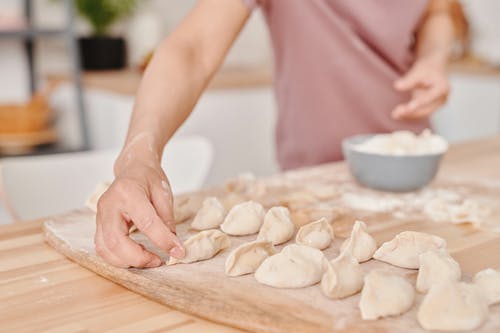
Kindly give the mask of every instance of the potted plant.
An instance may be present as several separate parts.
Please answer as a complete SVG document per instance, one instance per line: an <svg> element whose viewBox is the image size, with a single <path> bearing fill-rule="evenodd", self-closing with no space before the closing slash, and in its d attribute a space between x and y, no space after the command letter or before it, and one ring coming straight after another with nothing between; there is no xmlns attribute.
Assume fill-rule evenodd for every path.
<svg viewBox="0 0 500 333"><path fill-rule="evenodd" d="M88 22L92 29L92 34L87 37L79 37L79 44L82 63L83 68L87 70L96 70L119 69L125 67L126 61L126 44L123 37L110 36L110 29L114 23L130 15L136 7L138 2L135 0L76 0L75 3L78 14Z"/></svg>

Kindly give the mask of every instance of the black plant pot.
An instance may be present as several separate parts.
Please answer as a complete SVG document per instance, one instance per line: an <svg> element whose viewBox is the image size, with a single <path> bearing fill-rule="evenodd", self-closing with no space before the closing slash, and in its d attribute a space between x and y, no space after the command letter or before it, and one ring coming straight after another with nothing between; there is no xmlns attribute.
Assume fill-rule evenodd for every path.
<svg viewBox="0 0 500 333"><path fill-rule="evenodd" d="M94 36L90 37L83 37L79 38L79 43L82 66L84 70L102 70L121 69L125 67L126 61L126 49L125 40L119 37L99 36Z"/></svg>

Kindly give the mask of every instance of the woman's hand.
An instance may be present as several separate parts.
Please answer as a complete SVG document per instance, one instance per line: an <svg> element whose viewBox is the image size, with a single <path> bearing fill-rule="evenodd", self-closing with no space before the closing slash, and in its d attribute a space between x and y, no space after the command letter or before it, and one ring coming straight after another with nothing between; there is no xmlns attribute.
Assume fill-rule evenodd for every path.
<svg viewBox="0 0 500 333"><path fill-rule="evenodd" d="M397 91L407 91L411 92L411 98L409 102L397 105L392 112L392 117L396 119L401 119L406 120L417 119L430 116L434 112L446 102L449 91L449 84L444 65L437 65L427 61L422 60L416 62L412 68L401 78L395 82L394 86Z"/></svg>
<svg viewBox="0 0 500 333"><path fill-rule="evenodd" d="M173 199L168 181L158 162L147 163L140 159L136 159L127 163L116 176L115 180L107 191L99 199L97 208L95 244L97 253L106 261L117 267L156 267L161 265L162 261L158 255L147 250L129 237L129 229L133 224L143 233L159 248L177 258L181 258L185 255L185 251L180 241L175 234L175 223L173 215Z"/></svg>

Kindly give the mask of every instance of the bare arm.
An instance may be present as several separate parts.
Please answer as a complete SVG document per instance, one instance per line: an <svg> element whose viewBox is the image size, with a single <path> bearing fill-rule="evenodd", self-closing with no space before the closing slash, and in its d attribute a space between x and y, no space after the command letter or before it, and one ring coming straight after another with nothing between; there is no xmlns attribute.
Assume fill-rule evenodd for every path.
<svg viewBox="0 0 500 333"><path fill-rule="evenodd" d="M416 56L416 60L410 71L399 80L395 82L395 89L402 91L411 91L412 95L411 100L407 103L399 105L393 110L393 117L400 119L414 119L428 116L446 102L447 96L449 92L449 85L446 74L446 69L454 36L454 30L453 23L450 16L450 7L449 0L431 0L422 23L417 33Z"/></svg>
<svg viewBox="0 0 500 333"><path fill-rule="evenodd" d="M142 248L128 237L128 229L133 223L161 249L178 258L184 256L184 250L181 243L175 234L175 224L172 207L172 195L167 179L160 166L162 152L165 145L192 110L199 97L222 62L228 50L244 25L250 13L242 0L200 0L191 12L180 25L157 49L144 75L138 91L125 145L115 164L115 180L108 191L99 199L97 216L96 249L103 258L114 265L122 267L156 267L162 263L157 255Z"/></svg>

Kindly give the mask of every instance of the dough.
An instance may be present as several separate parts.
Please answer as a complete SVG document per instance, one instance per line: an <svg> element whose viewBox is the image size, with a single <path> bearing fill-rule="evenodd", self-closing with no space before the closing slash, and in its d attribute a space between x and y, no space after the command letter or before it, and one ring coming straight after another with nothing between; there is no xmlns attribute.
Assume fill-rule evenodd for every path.
<svg viewBox="0 0 500 333"><path fill-rule="evenodd" d="M360 291L363 285L363 272L357 260L352 256L351 251L347 250L343 252L335 259L329 263L321 281L321 287L324 294L331 298L338 299L353 295Z"/></svg>
<svg viewBox="0 0 500 333"><path fill-rule="evenodd" d="M173 202L174 216L175 221L177 224L182 223L190 219L200 210L201 204L201 198L197 196L191 195L182 195L174 198Z"/></svg>
<svg viewBox="0 0 500 333"><path fill-rule="evenodd" d="M328 264L327 260L323 253L319 250L311 247L293 244L287 246L279 253L269 257L259 266L255 273L255 277L258 282L266 285L278 288L303 288L318 283L321 279L324 272Z"/></svg>
<svg viewBox="0 0 500 333"><path fill-rule="evenodd" d="M423 300L418 310L417 317L418 321L423 328L429 330L441 330L445 331L472 330L477 328L484 322L488 315L488 306L478 287L472 284L461 282L446 282L433 285Z"/></svg>
<svg viewBox="0 0 500 333"><path fill-rule="evenodd" d="M265 183L256 179L255 175L249 172L238 175L235 179L228 180L225 185L225 187L228 192L232 192L242 194L248 197L253 197L253 198L261 196L267 194L267 187Z"/></svg>
<svg viewBox="0 0 500 333"><path fill-rule="evenodd" d="M195 230L205 230L209 229L218 228L223 221L225 216L225 209L216 197L208 197L203 201L201 209L197 212L191 224L191 228Z"/></svg>
<svg viewBox="0 0 500 333"><path fill-rule="evenodd" d="M179 263L191 263L212 258L219 252L229 247L231 242L229 237L227 235L216 229L212 229L199 232L188 239L183 243L186 253L185 258L179 259L171 257L166 265L171 265Z"/></svg>
<svg viewBox="0 0 500 333"><path fill-rule="evenodd" d="M264 214L264 209L261 204L253 201L248 201L243 203L235 205L229 212L220 227L226 234L237 236L254 234L258 232L263 222Z"/></svg>
<svg viewBox="0 0 500 333"><path fill-rule="evenodd" d="M367 227L365 223L361 221L355 221L352 230L350 237L345 240L342 244L340 250L344 251L348 248L359 263L364 262L370 260L377 249L377 244L375 240L367 231Z"/></svg>
<svg viewBox="0 0 500 333"><path fill-rule="evenodd" d="M479 272L475 274L473 281L475 285L479 287L489 305L500 303L500 271L489 268Z"/></svg>
<svg viewBox="0 0 500 333"><path fill-rule="evenodd" d="M285 207L278 206L270 208L264 217L264 221L257 238L257 240L268 241L275 245L281 244L286 242L292 238L295 230L295 226L291 220L289 210Z"/></svg>
<svg viewBox="0 0 500 333"><path fill-rule="evenodd" d="M415 291L412 285L407 280L400 276L380 269L374 269L365 277L359 305L361 312L362 319L367 320L372 320L388 316L399 315L409 310L413 305L415 297Z"/></svg>
<svg viewBox="0 0 500 333"><path fill-rule="evenodd" d="M373 258L397 266L405 268L415 269L419 268L419 255L424 252L431 250L446 249L446 244L445 240L434 235L412 231L404 231L397 235L390 241L383 243L381 247L374 253Z"/></svg>
<svg viewBox="0 0 500 333"><path fill-rule="evenodd" d="M232 251L227 258L225 264L225 273L229 276L238 276L253 273L267 257L274 255L276 251L272 243L265 241L252 241L254 242L244 243Z"/></svg>
<svg viewBox="0 0 500 333"><path fill-rule="evenodd" d="M426 293L432 285L442 283L459 281L461 276L461 270L459 265L446 251L428 251L419 255L419 270L416 285L417 292Z"/></svg>
<svg viewBox="0 0 500 333"><path fill-rule="evenodd" d="M296 238L296 243L300 245L304 245L316 248L321 250L327 248L331 243L334 238L334 233L332 225L328 222L326 218L322 218L318 220L305 225L301 227L297 233Z"/></svg>
<svg viewBox="0 0 500 333"><path fill-rule="evenodd" d="M111 184L108 182L100 182L96 187L94 191L87 199L85 203L86 207L87 207L95 213L97 212L97 203L99 199L107 190L110 186Z"/></svg>
<svg viewBox="0 0 500 333"><path fill-rule="evenodd" d="M355 146L356 150L368 153L384 155L414 155L433 154L444 153L448 148L447 142L440 136L432 134L430 130L426 129L418 136L409 131L398 131L388 134L384 134L376 135L369 139Z"/></svg>

